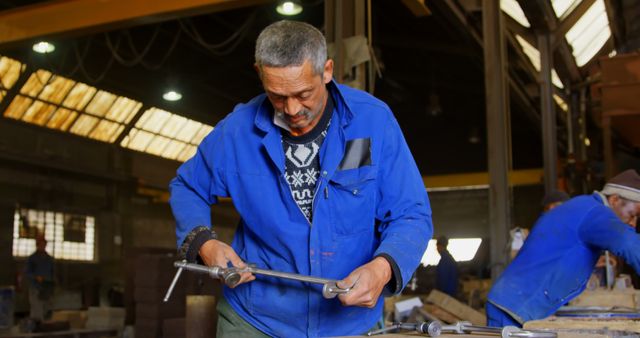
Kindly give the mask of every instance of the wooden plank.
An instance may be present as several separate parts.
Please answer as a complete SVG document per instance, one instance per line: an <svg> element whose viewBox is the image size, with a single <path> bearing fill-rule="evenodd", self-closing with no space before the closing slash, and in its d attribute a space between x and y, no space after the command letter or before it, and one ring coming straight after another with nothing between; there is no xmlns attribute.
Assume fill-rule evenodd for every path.
<svg viewBox="0 0 640 338"><path fill-rule="evenodd" d="M545 329L556 330L560 329L565 330L605 330L603 329L635 332L640 333L640 322L631 320L621 320L617 319L613 320L599 319L560 318L552 316L542 320L530 321L524 324L524 329Z"/></svg>
<svg viewBox="0 0 640 338"><path fill-rule="evenodd" d="M632 289L620 290L615 290L598 289L594 290L586 290L568 304L571 306L586 307L590 306L609 307L624 307L636 309L639 309L638 299L640 291Z"/></svg>
<svg viewBox="0 0 640 338"><path fill-rule="evenodd" d="M449 296L448 295L437 290L432 290L426 300L442 308L448 312L461 319L472 323L476 325L486 325L486 318L484 314L460 302L454 298Z"/></svg>
<svg viewBox="0 0 640 338"><path fill-rule="evenodd" d="M56 0L0 12L0 45L19 42L44 36L57 35L72 32L77 34L79 30L101 31L139 24L146 24L175 19L180 17L197 15L247 6L261 4L269 0L166 0L162 1L152 0Z"/></svg>

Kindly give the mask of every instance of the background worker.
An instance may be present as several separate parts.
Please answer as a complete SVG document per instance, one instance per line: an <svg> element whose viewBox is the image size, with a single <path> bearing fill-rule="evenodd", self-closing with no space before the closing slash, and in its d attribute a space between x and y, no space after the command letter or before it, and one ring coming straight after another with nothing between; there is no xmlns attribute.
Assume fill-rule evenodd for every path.
<svg viewBox="0 0 640 338"><path fill-rule="evenodd" d="M575 197L546 213L538 220L519 253L494 284L489 294L486 309L488 326L522 325L526 321L544 318L552 314L559 308L581 293L585 287L602 250L608 250L625 259L636 271L640 271L640 237L628 223L640 213L640 176L633 170L627 170L608 181L601 192Z"/></svg>
<svg viewBox="0 0 640 338"><path fill-rule="evenodd" d="M436 268L436 289L437 289L455 298L457 294L459 279L457 263L450 253L447 248L449 242L447 236L440 236L437 240L437 250L441 257Z"/></svg>
<svg viewBox="0 0 640 338"><path fill-rule="evenodd" d="M366 333L382 316L382 294L396 294L400 292L421 260L432 234L431 213L423 181L395 118L387 105L365 92L332 82L333 61L327 59L326 42L322 33L312 26L301 22L281 21L264 28L256 42L255 65L266 94L259 95L247 103L239 105L201 143L195 156L180 167L176 177L171 183L171 206L177 221L177 237L180 250L190 262L201 258L206 265L243 267L248 261L260 268L340 280L338 287L352 290L333 299L322 298L321 286L243 273L240 286L224 289L224 298L219 301L218 337L260 337L265 335L287 337L352 335ZM211 206L219 197L231 197L241 219L231 246L217 240L211 226Z"/></svg>
<svg viewBox="0 0 640 338"><path fill-rule="evenodd" d="M42 234L36 237L36 251L28 257L25 270L25 274L29 283L30 318L40 321L46 319L51 306L51 299L53 295L54 287L54 260L46 251L46 246L47 242Z"/></svg>

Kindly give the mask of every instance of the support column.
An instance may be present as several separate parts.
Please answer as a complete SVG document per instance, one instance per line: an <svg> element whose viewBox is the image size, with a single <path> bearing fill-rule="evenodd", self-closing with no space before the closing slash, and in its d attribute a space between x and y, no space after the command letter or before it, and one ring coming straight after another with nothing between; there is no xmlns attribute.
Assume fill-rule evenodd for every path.
<svg viewBox="0 0 640 338"><path fill-rule="evenodd" d="M334 78L337 82L350 85L371 92L373 87L373 73L371 61L351 68L344 65L347 58L344 39L357 36L365 36L370 46L371 30L369 29L370 21L370 2L363 0L352 0L348 1L334 0L325 0L325 35L327 42L333 46L333 52L331 57L334 61Z"/></svg>
<svg viewBox="0 0 640 338"><path fill-rule="evenodd" d="M556 115L553 97L553 90L551 78L552 67L552 57L551 36L547 33L538 35L538 45L540 53L541 64L540 83L541 112L542 122L542 130L544 174L544 179L545 193L549 193L557 188L557 143L556 120Z"/></svg>
<svg viewBox="0 0 640 338"><path fill-rule="evenodd" d="M484 0L483 5L483 34L486 101L488 154L489 186L489 218L491 242L491 262L492 278L495 280L505 268L508 258L506 247L509 230L511 226L511 193L508 180L508 175L511 164L511 146L509 108L506 86L507 69L504 27L504 20L501 12L499 0Z"/></svg>

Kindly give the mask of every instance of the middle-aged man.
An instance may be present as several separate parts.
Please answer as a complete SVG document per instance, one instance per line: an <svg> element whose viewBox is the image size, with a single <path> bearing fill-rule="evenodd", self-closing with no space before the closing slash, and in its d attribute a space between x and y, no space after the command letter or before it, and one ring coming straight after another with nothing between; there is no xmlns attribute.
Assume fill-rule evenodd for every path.
<svg viewBox="0 0 640 338"><path fill-rule="evenodd" d="M602 250L608 250L621 257L637 271L640 271L640 237L628 223L630 219L636 217L640 210L640 176L633 170L627 170L609 180L602 191L576 197L549 211L542 216L533 228L518 255L497 280L489 293L486 307L487 321L490 326L521 325L526 321L544 318L552 314L559 308L581 293L585 287Z"/></svg>
<svg viewBox="0 0 640 338"><path fill-rule="evenodd" d="M323 299L320 285L291 281L243 273L240 286L224 289L224 297L219 304L218 337L261 336L327 336L361 334L372 328L381 317L382 305L381 296L400 292L419 263L432 233L431 211L423 181L395 118L386 104L364 92L332 82L333 61L327 59L326 43L322 33L312 26L301 22L280 21L265 28L257 39L254 64L266 93L238 106L203 140L195 156L179 168L177 176L171 183L171 205L177 221L177 237L180 250L190 262L200 258L208 265L244 267L247 262L262 268L340 280L338 286L352 290L333 299ZM241 219L231 246L217 240L211 227L210 206L220 197L231 197Z"/></svg>

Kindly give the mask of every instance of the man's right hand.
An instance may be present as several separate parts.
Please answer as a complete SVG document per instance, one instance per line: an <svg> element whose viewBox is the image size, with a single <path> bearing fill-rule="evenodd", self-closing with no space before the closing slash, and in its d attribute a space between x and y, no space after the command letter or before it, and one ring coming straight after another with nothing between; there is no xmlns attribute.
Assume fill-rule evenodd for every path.
<svg viewBox="0 0 640 338"><path fill-rule="evenodd" d="M230 262L233 267L242 268L247 266L231 247L225 243L217 240L212 239L206 242L200 247L199 254L202 259L207 266L217 266L227 268ZM243 272L240 274L241 278L237 285L255 280L255 276L249 272Z"/></svg>

